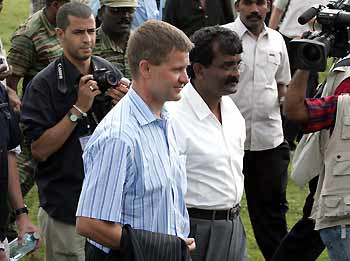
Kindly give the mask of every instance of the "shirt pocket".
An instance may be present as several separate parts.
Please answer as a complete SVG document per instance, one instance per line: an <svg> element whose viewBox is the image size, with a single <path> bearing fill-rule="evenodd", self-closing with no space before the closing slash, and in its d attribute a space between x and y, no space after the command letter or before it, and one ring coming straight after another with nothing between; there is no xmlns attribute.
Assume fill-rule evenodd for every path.
<svg viewBox="0 0 350 261"><path fill-rule="evenodd" d="M169 186L169 177L168 179L169 171L169 164L165 160L161 160L157 154L151 154L144 157L142 168L143 169L143 173L145 192L148 193L155 194L160 193Z"/></svg>
<svg viewBox="0 0 350 261"><path fill-rule="evenodd" d="M341 132L341 138L345 140L350 139L350 116L344 116L343 120L343 124Z"/></svg>
<svg viewBox="0 0 350 261"><path fill-rule="evenodd" d="M262 63L264 64L263 68L265 75L265 79L267 83L267 85L273 85L276 73L281 63L281 60L280 53L275 51L268 51L265 57L265 62Z"/></svg>

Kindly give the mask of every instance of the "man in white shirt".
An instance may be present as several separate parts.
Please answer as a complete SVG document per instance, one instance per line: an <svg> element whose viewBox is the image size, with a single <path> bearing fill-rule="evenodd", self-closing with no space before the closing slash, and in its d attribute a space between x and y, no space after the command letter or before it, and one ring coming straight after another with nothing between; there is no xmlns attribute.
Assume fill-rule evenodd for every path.
<svg viewBox="0 0 350 261"><path fill-rule="evenodd" d="M238 109L228 95L235 92L239 77L240 55L242 51L242 46L237 34L228 29L216 26L199 29L191 38L195 46L190 52L190 64L189 75L191 80L181 91L182 99L175 103L169 104L173 117L172 121L182 160L186 162L186 167L188 187L186 197L186 203L190 218L190 235L196 239L196 249L191 253L192 261L213 260L227 261L232 260L243 260L247 258L245 249L246 241L245 232L239 214L240 203L244 187L244 177L242 173L245 135L245 124L244 119Z"/></svg>
<svg viewBox="0 0 350 261"><path fill-rule="evenodd" d="M282 36L277 32L265 26L264 21L269 5L266 0L236 0L235 6L240 15L234 22L223 26L237 32L242 41L243 49L242 57L243 69L236 93L231 96L245 119L246 123L247 136L245 144L245 151L243 172L245 176L245 189L249 214L257 242L266 260L270 260L279 243L287 232L287 227L285 215L288 209L286 197L286 190L288 177L289 151L288 145L284 140L280 110L280 105L284 98L286 87L290 80L289 62L286 47Z"/></svg>

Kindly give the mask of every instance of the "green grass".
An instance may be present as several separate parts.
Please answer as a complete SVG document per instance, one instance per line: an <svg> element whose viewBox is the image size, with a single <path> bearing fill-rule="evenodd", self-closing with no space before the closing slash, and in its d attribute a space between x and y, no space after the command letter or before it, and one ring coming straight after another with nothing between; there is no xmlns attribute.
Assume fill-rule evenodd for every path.
<svg viewBox="0 0 350 261"><path fill-rule="evenodd" d="M10 37L18 25L28 16L29 11L29 0L4 0L4 7L0 16L0 35L6 49L8 50ZM289 181L287 195L290 208L287 215L288 225L290 227L301 217L302 209L307 192L307 189L301 189L295 185L292 181ZM264 260L255 241L255 240L247 213L247 208L245 199L243 198L241 214L247 235L247 243L248 253L252 261L258 260L256 261ZM37 220L36 216L38 208L37 188L35 188L26 196L25 201L30 209L30 216L33 222L37 225ZM31 256L23 259L25 261L39 261L43 260L44 249L42 248ZM325 251L318 260L323 261L329 260Z"/></svg>

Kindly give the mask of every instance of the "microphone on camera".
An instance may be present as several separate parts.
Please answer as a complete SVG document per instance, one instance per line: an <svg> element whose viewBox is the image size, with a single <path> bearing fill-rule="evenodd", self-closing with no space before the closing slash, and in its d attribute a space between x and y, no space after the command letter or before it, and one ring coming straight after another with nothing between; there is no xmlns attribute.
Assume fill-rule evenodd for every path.
<svg viewBox="0 0 350 261"><path fill-rule="evenodd" d="M317 15L320 9L319 10L319 6L314 6L306 10L303 14L299 16L298 21L299 24L303 25L310 21L311 19Z"/></svg>

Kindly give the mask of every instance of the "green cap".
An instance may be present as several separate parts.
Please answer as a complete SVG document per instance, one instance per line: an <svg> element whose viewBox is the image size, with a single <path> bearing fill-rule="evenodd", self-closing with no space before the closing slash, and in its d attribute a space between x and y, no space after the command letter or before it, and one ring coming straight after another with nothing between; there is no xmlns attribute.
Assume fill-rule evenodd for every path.
<svg viewBox="0 0 350 261"><path fill-rule="evenodd" d="M101 6L106 5L104 6L113 7L138 7L138 1L136 0L100 0L100 2Z"/></svg>

